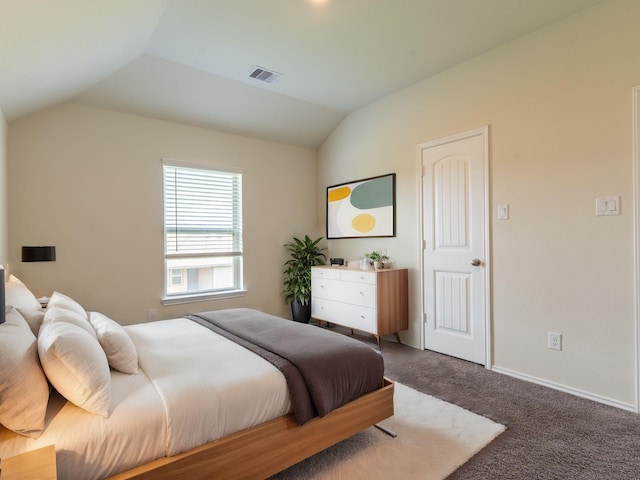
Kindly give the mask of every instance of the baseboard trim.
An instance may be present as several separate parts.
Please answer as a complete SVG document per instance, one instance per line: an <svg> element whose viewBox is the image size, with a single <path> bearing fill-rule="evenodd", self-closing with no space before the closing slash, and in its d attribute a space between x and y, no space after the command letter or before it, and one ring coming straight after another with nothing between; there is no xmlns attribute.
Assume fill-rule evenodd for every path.
<svg viewBox="0 0 640 480"><path fill-rule="evenodd" d="M539 378L500 367L494 366L491 369L492 371L522 380L574 395L583 398L614 407L636 413L637 411L635 405L629 404L591 393Z"/></svg>

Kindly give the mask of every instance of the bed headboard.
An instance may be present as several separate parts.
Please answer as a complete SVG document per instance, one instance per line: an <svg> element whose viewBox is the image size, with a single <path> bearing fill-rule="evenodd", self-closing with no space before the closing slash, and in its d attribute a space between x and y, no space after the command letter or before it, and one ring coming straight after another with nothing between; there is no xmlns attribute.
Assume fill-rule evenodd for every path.
<svg viewBox="0 0 640 480"><path fill-rule="evenodd" d="M1 283L0 290L0 324L5 323L5 307L6 309L5 302L5 272L4 267L0 264L0 279Z"/></svg>

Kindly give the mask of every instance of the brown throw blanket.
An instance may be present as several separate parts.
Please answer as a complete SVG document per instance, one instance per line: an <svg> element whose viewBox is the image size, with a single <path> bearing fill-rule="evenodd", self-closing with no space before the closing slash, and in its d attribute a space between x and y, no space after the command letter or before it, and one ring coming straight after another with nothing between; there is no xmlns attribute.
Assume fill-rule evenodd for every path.
<svg viewBox="0 0 640 480"><path fill-rule="evenodd" d="M381 354L368 346L346 336L310 325L298 323L251 309L240 308L205 312L187 316L192 320L238 343L269 361L282 371L286 379L295 417L299 424L303 424L315 416L323 416L335 409L365 394L380 388L383 380L384 366Z"/></svg>

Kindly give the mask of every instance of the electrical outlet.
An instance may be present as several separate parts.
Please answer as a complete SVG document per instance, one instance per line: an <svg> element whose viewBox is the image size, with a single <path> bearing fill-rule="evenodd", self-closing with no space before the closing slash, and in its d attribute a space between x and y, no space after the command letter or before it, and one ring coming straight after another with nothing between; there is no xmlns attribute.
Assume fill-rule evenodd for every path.
<svg viewBox="0 0 640 480"><path fill-rule="evenodd" d="M562 349L562 334L558 333L548 332L548 348L554 350L561 351Z"/></svg>

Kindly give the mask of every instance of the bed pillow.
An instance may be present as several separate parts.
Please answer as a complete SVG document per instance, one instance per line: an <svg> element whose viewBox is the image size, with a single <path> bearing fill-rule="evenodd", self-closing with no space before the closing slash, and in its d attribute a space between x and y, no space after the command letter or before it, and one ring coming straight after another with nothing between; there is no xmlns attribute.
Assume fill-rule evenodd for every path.
<svg viewBox="0 0 640 480"><path fill-rule="evenodd" d="M5 304L8 306L12 306L16 308L28 310L36 310L41 309L41 305L35 296L26 286L26 285L13 275L10 275L8 282L5 283Z"/></svg>
<svg viewBox="0 0 640 480"><path fill-rule="evenodd" d="M76 311L70 310L60 307L49 307L46 312L44 318L43 323L52 322L64 322L73 324L84 330L97 340L97 336L95 331L87 317L84 317Z"/></svg>
<svg viewBox="0 0 640 480"><path fill-rule="evenodd" d="M85 310L78 302L67 296L55 290L48 303L48 308L57 307L62 308L76 312L86 320L88 320L88 316Z"/></svg>
<svg viewBox="0 0 640 480"><path fill-rule="evenodd" d="M44 428L45 417L49 396L49 387L38 358L37 341L25 320L15 308L10 308L6 315L6 322L0 326L0 423L9 429L19 434L36 438L40 436Z"/></svg>
<svg viewBox="0 0 640 480"><path fill-rule="evenodd" d="M108 317L98 312L88 312L90 322L97 334L97 338L107 357L109 365L116 370L128 374L138 374L138 361L137 352L135 346L125 330L121 325Z"/></svg>
<svg viewBox="0 0 640 480"><path fill-rule="evenodd" d="M37 337L41 325L43 321L45 315L45 311L41 308L37 310L17 308L19 312L28 324L33 334Z"/></svg>
<svg viewBox="0 0 640 480"><path fill-rule="evenodd" d="M83 329L72 323L61 321L44 321L38 339L38 350L42 366L47 377L56 390L72 403L92 413L108 417L109 413L111 396L111 382L109 366L105 355L97 340Z"/></svg>

